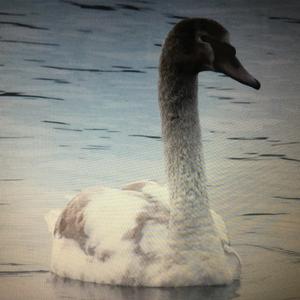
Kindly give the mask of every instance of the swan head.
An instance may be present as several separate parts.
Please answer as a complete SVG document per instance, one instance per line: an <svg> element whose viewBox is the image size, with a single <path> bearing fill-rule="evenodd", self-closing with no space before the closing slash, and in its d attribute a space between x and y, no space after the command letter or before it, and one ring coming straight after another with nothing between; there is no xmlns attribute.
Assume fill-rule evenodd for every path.
<svg viewBox="0 0 300 300"><path fill-rule="evenodd" d="M259 81L252 76L242 65L236 56L236 49L231 45L228 31L221 25L213 20L200 18L184 19L176 24L169 33L164 44L161 57L161 72L164 68L168 69L171 68L177 72L188 74L196 74L202 71L211 71L220 72L244 84L259 90L260 86Z"/></svg>

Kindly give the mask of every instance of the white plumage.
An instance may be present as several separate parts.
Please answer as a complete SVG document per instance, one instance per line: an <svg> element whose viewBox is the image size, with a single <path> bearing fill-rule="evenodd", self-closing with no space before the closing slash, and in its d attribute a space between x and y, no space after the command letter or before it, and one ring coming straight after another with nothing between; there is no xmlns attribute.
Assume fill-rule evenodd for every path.
<svg viewBox="0 0 300 300"><path fill-rule="evenodd" d="M228 31L216 22L206 19L188 19L180 22L170 31L164 44L160 60L159 98L168 184L164 187L153 181L144 181L132 183L120 189L113 189L101 187L88 189L76 196L61 213L51 213L47 218L53 233L52 271L60 276L105 284L142 286L182 286L229 284L240 277L241 262L237 254L230 245L223 219L210 209L206 186L205 170L202 153L201 133L197 102L197 76L199 72L206 70L222 72L243 83L258 89L261 84L245 70L235 56L235 49L230 45Z"/></svg>
<svg viewBox="0 0 300 300"><path fill-rule="evenodd" d="M82 230L77 229L83 235L68 238L61 236L57 231L53 238L52 261L51 267L52 271L60 276L80 280L107 284L128 285L159 286L181 286L205 284L227 284L238 277L240 267L238 257L229 245L224 222L219 215L211 211L217 232L224 246L225 254L222 258L212 255L213 250L206 246L201 249L187 249L186 252L190 252L191 262L186 265L181 258L175 261L168 243L169 197L167 188L152 181L145 181L129 184L120 190L100 187L92 188L82 192L71 201L66 209L71 214L67 218L76 218L72 221L82 226ZM61 217L61 212L53 211L47 215L48 223L54 225L57 219ZM50 232L54 232L54 227L49 227ZM208 240L213 237L203 237ZM198 255L197 260L193 255Z"/></svg>

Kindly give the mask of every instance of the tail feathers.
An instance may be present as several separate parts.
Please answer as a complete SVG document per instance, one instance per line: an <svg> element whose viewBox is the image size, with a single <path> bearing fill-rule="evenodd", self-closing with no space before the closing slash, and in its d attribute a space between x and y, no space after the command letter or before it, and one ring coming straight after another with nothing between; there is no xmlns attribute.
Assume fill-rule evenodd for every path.
<svg viewBox="0 0 300 300"><path fill-rule="evenodd" d="M224 245L224 250L228 260L230 266L232 266L233 273L234 279L238 279L240 278L241 270L242 266L241 259L237 253L233 248L228 245Z"/></svg>
<svg viewBox="0 0 300 300"><path fill-rule="evenodd" d="M52 209L54 210L50 210L44 217L46 222L48 226L48 229L51 234L53 234L56 222L61 213L62 210L60 209Z"/></svg>

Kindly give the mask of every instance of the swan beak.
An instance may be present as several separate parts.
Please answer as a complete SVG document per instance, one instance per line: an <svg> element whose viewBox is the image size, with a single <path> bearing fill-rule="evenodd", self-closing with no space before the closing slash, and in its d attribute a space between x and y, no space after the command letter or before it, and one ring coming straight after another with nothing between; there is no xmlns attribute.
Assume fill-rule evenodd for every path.
<svg viewBox="0 0 300 300"><path fill-rule="evenodd" d="M217 72L221 72L234 79L241 83L249 86L253 88L258 90L261 86L259 81L252 76L242 65L235 55L234 57L232 57L228 60L216 63L215 68Z"/></svg>

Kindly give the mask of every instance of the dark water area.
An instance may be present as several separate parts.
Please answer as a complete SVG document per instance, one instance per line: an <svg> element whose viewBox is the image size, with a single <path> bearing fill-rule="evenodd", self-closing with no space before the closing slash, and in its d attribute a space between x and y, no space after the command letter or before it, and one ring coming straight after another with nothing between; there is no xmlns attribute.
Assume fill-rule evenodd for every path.
<svg viewBox="0 0 300 300"><path fill-rule="evenodd" d="M37 299L108 299L114 300L154 299L240 299L291 300L300 299L299 275L300 271L300 98L300 36L299 1L251 1L239 0L227 2L217 1L108 1L13 0L0 2L0 125L0 300ZM233 245L241 257L243 266L241 280L229 286L213 287L161 288L139 288L107 286L59 278L50 272L51 238L43 217L50 209L63 207L75 193L87 187L101 184L116 188L128 182L145 179L165 180L159 111L157 100L158 61L164 37L175 23L188 17L203 17L216 19L228 29L240 60L262 83L261 91L254 91L221 74L203 72L199 77L199 110L203 136L209 195L212 208L224 218Z"/></svg>

